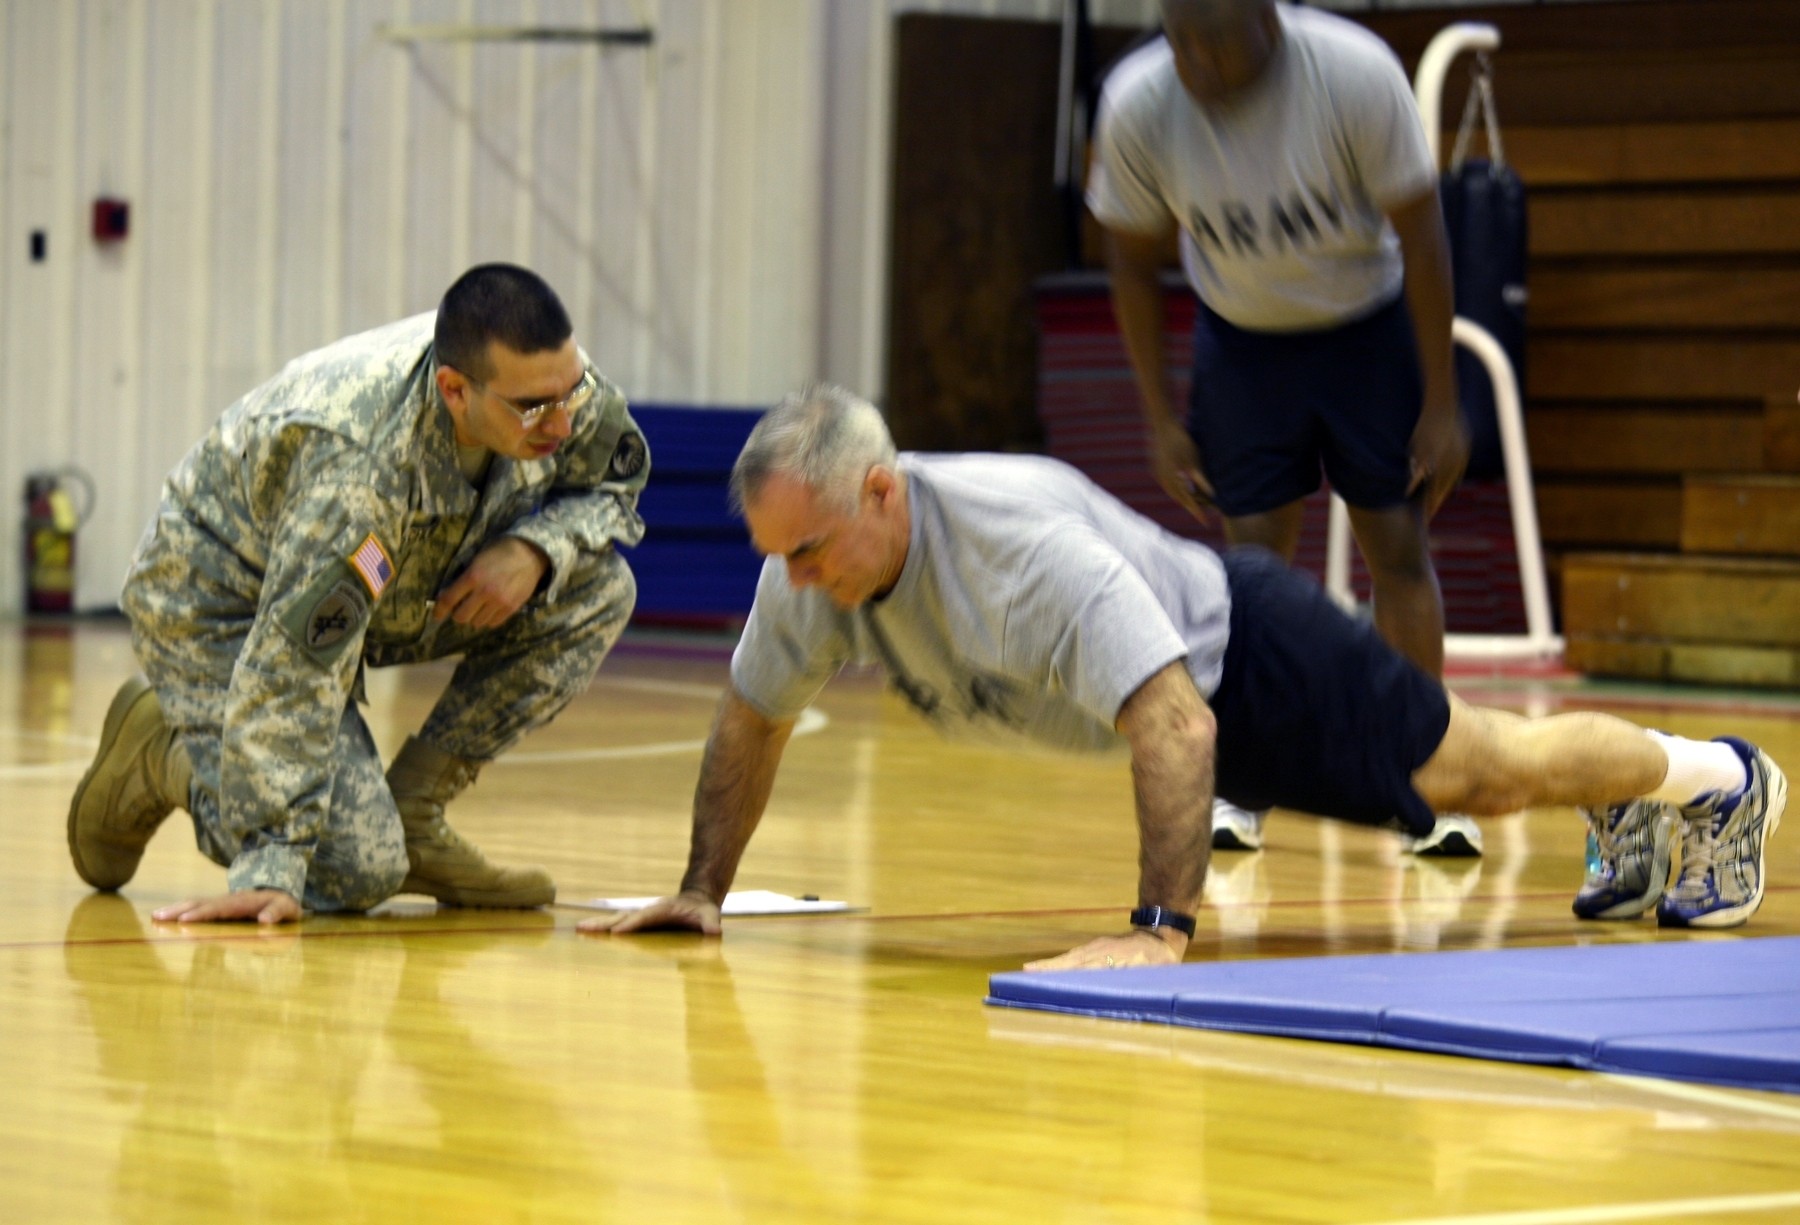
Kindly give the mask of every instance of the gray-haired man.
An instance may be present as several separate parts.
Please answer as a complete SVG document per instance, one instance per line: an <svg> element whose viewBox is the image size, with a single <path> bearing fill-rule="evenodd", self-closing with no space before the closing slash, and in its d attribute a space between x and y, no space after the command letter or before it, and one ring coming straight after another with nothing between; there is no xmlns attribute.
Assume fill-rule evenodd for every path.
<svg viewBox="0 0 1800 1225"><path fill-rule="evenodd" d="M826 387L784 400L753 430L733 473L733 489L766 564L707 747L696 792L689 863L679 893L634 913L584 921L582 930L720 929L720 906L763 811L795 719L845 663L880 662L909 703L947 734L1022 740L1074 751L1128 746L1136 795L1140 876L1129 932L1097 939L1030 969L1149 964L1177 961L1187 945L1209 858L1210 804L1215 791L1247 804L1280 806L1380 824L1396 813L1417 834L1445 807L1492 815L1538 805L1585 805L1611 861L1581 892L1596 917L1627 917L1655 907L1663 924L1728 927L1745 921L1761 901L1763 845L1785 805L1785 779L1766 755L1741 741L1698 742L1650 733L1610 716L1582 712L1535 720L1465 705L1264 549L1243 549L1225 558L1159 529L1059 462L1031 456L897 454L876 409L846 393ZM1679 823L1690 854L1665 896L1670 840Z"/></svg>

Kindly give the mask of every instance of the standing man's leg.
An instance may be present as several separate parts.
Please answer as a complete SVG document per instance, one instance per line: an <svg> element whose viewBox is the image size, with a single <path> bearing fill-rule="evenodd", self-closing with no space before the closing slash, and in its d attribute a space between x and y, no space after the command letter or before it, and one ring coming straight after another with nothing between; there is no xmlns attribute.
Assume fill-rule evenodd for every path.
<svg viewBox="0 0 1800 1225"><path fill-rule="evenodd" d="M1321 466L1347 498L1384 509L1351 509L1352 524L1374 581L1376 627L1384 639L1432 677L1442 677L1444 612L1419 506L1404 496L1409 477L1409 444L1421 400L1415 341L1403 303L1395 302L1365 319L1328 331L1287 335L1244 332L1202 309L1197 325L1189 425L1232 545L1261 545L1292 565L1303 521L1305 496L1319 487ZM1406 839L1407 850L1432 855L1479 856L1482 836L1475 822L1452 813L1441 817L1427 835ZM1220 798L1214 805L1214 849L1258 849L1265 811L1249 811Z"/></svg>
<svg viewBox="0 0 1800 1225"><path fill-rule="evenodd" d="M1297 500L1266 512L1224 517L1224 532L1231 547L1256 546L1264 548L1277 555L1286 564L1291 565L1296 552L1304 514L1304 502Z"/></svg>
<svg viewBox="0 0 1800 1225"><path fill-rule="evenodd" d="M1429 550L1428 525L1417 499L1379 510L1348 507L1353 533L1371 574L1374 625L1384 640L1428 674L1441 681L1443 673L1445 624L1441 592ZM1481 836L1477 823L1458 813L1444 813L1427 836L1408 840L1407 849L1414 854L1444 856L1475 856L1481 853Z"/></svg>
<svg viewBox="0 0 1800 1225"><path fill-rule="evenodd" d="M1429 551L1428 528L1417 500L1378 510L1349 507L1349 515L1353 533L1371 574L1374 625L1384 640L1428 674L1441 680L1443 672L1445 621L1441 592Z"/></svg>
<svg viewBox="0 0 1800 1225"><path fill-rule="evenodd" d="M1266 512L1222 517L1227 542L1233 547L1253 546L1265 549L1279 557L1284 565L1291 565L1296 551L1304 513L1304 502L1296 500ZM1212 815L1212 845L1215 850L1238 851L1260 850L1267 809L1248 809L1215 794Z"/></svg>
<svg viewBox="0 0 1800 1225"><path fill-rule="evenodd" d="M1347 503L1352 530L1371 577L1374 625L1383 639L1427 674L1442 680L1445 620L1441 593L1429 549L1428 520L1418 491L1412 491L1411 441L1420 419L1423 391L1417 339L1404 297L1327 335L1311 355L1311 377L1321 390L1322 464L1333 486ZM1473 856L1481 854L1481 835L1476 823L1454 812L1442 812L1430 833L1408 841L1405 848L1416 855Z"/></svg>
<svg viewBox="0 0 1800 1225"><path fill-rule="evenodd" d="M420 733L408 739L389 768L388 780L404 826L410 867L403 891L424 893L452 906L533 907L554 901L555 883L543 868L497 866L447 824L445 806L473 782L481 769L531 731L548 723L588 685L625 626L635 603L635 581L622 558L610 551L581 559L553 603L532 602L495 631L467 630L445 621L427 648L371 651L371 661L379 666L461 654L463 658Z"/></svg>
<svg viewBox="0 0 1800 1225"><path fill-rule="evenodd" d="M1291 565L1304 518L1304 498L1320 486L1320 468L1317 440L1304 390L1289 384L1288 338L1238 329L1201 303L1197 311L1187 425L1231 546L1260 546ZM1212 817L1214 850L1260 850L1267 808L1249 809L1215 795Z"/></svg>

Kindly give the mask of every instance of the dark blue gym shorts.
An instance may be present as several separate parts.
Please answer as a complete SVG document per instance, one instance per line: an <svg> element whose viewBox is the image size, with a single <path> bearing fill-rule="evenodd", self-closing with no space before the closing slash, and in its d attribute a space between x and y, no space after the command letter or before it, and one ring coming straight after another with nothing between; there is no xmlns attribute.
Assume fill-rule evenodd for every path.
<svg viewBox="0 0 1800 1225"><path fill-rule="evenodd" d="M1431 757L1447 732L1451 708L1444 687L1388 646L1370 626L1343 613L1309 575L1293 571L1268 550L1247 546L1223 557L1232 601L1222 680L1210 703L1217 719L1216 790L1221 796L1249 810L1280 806L1365 824L1394 826L1418 837L1430 832L1435 817L1411 785L1411 775Z"/></svg>
<svg viewBox="0 0 1800 1225"><path fill-rule="evenodd" d="M1379 510L1404 503L1410 476L1410 439L1421 412L1423 391L1416 339L1403 296L1362 318L1328 330L1280 333L1247 331L1230 324L1201 304L1197 316L1188 424L1221 512L1231 517L1273 511L1319 489L1321 466L1333 487L1351 506Z"/></svg>

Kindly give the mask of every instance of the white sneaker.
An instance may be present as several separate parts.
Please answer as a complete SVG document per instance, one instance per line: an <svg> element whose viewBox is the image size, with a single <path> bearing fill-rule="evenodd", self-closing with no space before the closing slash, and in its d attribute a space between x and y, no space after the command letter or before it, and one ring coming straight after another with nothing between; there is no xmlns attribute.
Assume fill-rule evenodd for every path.
<svg viewBox="0 0 1800 1225"><path fill-rule="evenodd" d="M1425 836L1406 840L1404 851L1409 854L1424 856L1466 858L1480 857L1483 852L1483 838L1478 824L1470 817L1459 814L1442 814L1437 817L1433 829ZM1215 832L1217 827L1217 815L1215 810Z"/></svg>
<svg viewBox="0 0 1800 1225"><path fill-rule="evenodd" d="M1256 811L1247 810L1215 796L1212 812L1212 847L1216 850L1232 850L1253 851L1262 849L1263 827L1268 810Z"/></svg>

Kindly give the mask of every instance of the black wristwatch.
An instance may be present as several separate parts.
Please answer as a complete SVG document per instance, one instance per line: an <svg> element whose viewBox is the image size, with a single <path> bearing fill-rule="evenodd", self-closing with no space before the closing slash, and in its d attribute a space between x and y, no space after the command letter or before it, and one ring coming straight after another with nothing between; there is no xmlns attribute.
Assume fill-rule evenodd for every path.
<svg viewBox="0 0 1800 1225"><path fill-rule="evenodd" d="M1191 939L1196 929L1195 917L1158 906L1144 906L1130 912L1130 922L1133 927L1151 930L1165 926L1180 931Z"/></svg>

